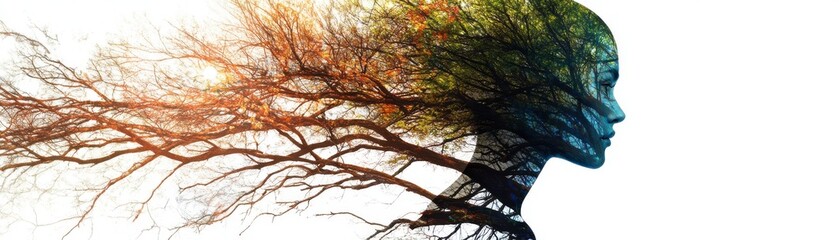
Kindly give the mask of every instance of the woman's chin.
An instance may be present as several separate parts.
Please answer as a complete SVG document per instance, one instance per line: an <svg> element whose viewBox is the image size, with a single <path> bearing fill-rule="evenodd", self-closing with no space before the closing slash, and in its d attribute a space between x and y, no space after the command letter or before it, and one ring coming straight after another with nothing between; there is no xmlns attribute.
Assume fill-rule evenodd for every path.
<svg viewBox="0 0 839 240"><path fill-rule="evenodd" d="M575 164L588 168L595 169L601 167L605 161L605 151L608 146L608 142L603 142L603 144L589 144L582 148L563 149L559 148L553 148L549 149L550 152L546 155L553 157L564 159Z"/></svg>
<svg viewBox="0 0 839 240"><path fill-rule="evenodd" d="M600 167L604 164L605 160L605 158L603 152L604 151L600 151L596 156L590 156L583 158L571 158L565 159L573 163L587 168L596 169Z"/></svg>

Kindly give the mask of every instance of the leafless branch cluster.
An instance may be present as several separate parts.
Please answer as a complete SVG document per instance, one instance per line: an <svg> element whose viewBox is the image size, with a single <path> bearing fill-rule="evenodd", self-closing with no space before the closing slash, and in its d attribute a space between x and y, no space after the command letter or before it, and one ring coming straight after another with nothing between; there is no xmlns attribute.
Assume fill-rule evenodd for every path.
<svg viewBox="0 0 839 240"><path fill-rule="evenodd" d="M504 3L441 1L346 1L318 9L313 2L257 1L232 1L230 8L236 22L221 24L210 30L181 27L174 36L151 35L145 39L112 43L99 51L86 67L67 66L36 39L3 28L0 37L15 38L22 48L18 63L19 76L5 78L0 86L0 176L4 177L0 188L14 188L16 180L44 178L43 171L58 171L60 167L75 166L93 175L103 164L112 170L98 181L85 182L85 197L78 198L82 209L73 219L77 228L110 192L155 170L161 178L143 180L151 183L131 205L134 219L149 211L148 203L172 181L207 207L189 213L182 227L201 226L224 220L239 212L251 212L257 204L268 202L278 207L276 211L254 212L258 215L278 216L305 207L330 190L362 190L380 186L396 187L426 199L433 204L417 219L399 218L386 223L374 222L354 212L332 212L323 215L352 217L376 229L369 238L384 238L405 228L430 230L421 232L442 239L483 239L532 238L532 233L519 215L523 198L549 156L558 153L543 146L559 146L561 153L578 159L592 154L582 140L597 132L591 126L574 123L586 120L581 107L604 111L582 83L591 66L577 64L572 52L586 52L596 39L567 41L577 30L569 26L559 30L533 25L528 17L546 22L556 19L521 7L521 16L510 16ZM405 170L419 162L463 173L462 177L441 195L400 176ZM563 47L560 56L539 52L540 41ZM471 162L456 158L454 153L475 147ZM277 198L280 191L299 190L306 193L293 198ZM517 114L533 114L537 120L510 122ZM529 102L530 112L520 113L513 101ZM539 120L552 127L534 126ZM469 11L487 11L494 14L475 14ZM539 57L560 59L552 63ZM476 138L479 146L469 145Z"/></svg>

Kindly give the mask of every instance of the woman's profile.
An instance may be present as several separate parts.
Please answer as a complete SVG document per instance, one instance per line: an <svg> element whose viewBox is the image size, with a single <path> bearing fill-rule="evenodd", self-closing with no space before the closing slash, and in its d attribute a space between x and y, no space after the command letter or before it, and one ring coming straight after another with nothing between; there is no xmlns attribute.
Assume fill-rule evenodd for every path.
<svg viewBox="0 0 839 240"><path fill-rule="evenodd" d="M438 46L430 59L439 67L447 70L455 79L455 85L447 94L458 102L453 107L469 112L470 122L478 135L475 152L460 178L438 197L433 202L414 226L467 219L483 229L465 237L479 239L503 236L512 239L534 239L534 234L520 216L522 202L548 159L555 157L564 159L588 168L599 168L605 161L605 151L615 133L612 126L625 118L614 96L613 89L618 77L618 59L614 40L607 26L592 12L574 1L483 1L477 2L472 17L463 21L461 34L447 39Z"/></svg>

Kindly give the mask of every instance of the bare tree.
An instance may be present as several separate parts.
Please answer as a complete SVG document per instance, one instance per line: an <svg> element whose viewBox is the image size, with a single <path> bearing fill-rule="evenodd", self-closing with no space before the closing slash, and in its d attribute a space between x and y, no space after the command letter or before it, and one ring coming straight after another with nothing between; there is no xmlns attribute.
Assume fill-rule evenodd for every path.
<svg viewBox="0 0 839 240"><path fill-rule="evenodd" d="M74 68L53 57L45 46L32 38L4 29L2 35L27 43L19 62L25 81L38 82L38 94L22 89L11 80L0 85L0 170L5 181L39 177L45 171L61 171L60 167L70 165L93 169L101 165L113 166L120 173L88 186L91 196L82 200L83 211L76 217L76 228L101 201L103 195L163 161L171 165L133 207L134 219L148 209L147 204L165 182L179 181L180 191L206 191L214 199L223 199L192 217L183 227L212 224L266 201L282 208L257 214L276 216L301 208L329 190L361 190L384 185L398 187L433 202L417 219L401 218L379 224L353 212L332 212L325 215L349 215L376 228L369 238L384 238L400 227L428 229L422 233L441 238L526 239L535 237L520 216L521 202L547 159L556 155L584 165L591 159L602 159L601 142L588 141L605 133L591 122L591 114L608 115L611 109L602 102L601 75L616 68L614 44L600 19L571 1L349 1L317 9L312 2L234 1L230 5L236 21L211 32L179 27L179 34L141 44L117 42L101 50L86 69ZM464 173L460 179L441 195L398 176L418 161ZM307 192L299 198L274 201L270 197L289 188ZM454 157L452 153L476 147L471 163ZM237 187L219 191L206 190L205 186L226 186L235 181ZM197 77L196 68L212 73ZM172 176L195 176L191 181ZM477 146L470 146L470 139L477 139Z"/></svg>

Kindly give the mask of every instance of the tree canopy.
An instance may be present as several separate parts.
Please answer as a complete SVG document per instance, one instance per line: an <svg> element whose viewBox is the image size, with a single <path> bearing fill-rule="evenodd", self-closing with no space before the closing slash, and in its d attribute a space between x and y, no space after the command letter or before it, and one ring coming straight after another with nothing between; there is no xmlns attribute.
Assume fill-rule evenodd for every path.
<svg viewBox="0 0 839 240"><path fill-rule="evenodd" d="M209 225L266 202L277 207L272 211L254 213L275 216L304 207L327 191L354 191L390 185L427 199L431 204L417 219L399 218L377 224L351 212L331 212L360 218L374 229L369 238L397 237L396 229L417 229L433 237L460 239L535 238L520 216L521 202L547 159L558 156L587 167L598 167L603 158L599 137L603 132L592 122L593 114L609 115L611 109L602 99L611 97L603 78L616 78L616 51L610 32L598 17L572 0L349 0L318 8L313 2L233 0L229 6L235 20L212 29L181 27L176 34L145 42L117 42L101 48L86 67L69 66L52 55L49 48L33 38L2 28L2 36L19 40L18 77L4 76L0 89L0 169L4 191L27 191L22 182L46 177L72 165L94 175L107 169L116 173L87 178L76 227L103 201L101 197L131 181L153 182L153 187L134 193L142 196L132 203L133 218L148 212L147 204L165 183L175 182L181 192L206 192L194 200L212 202L212 206L191 216L182 227ZM443 193L432 192L421 184L400 177L401 172L422 162L464 174ZM290 188L306 192L297 198L277 200L273 196ZM454 157L454 152L475 150L470 161ZM151 170L162 174L156 179L143 179ZM21 88L23 81L37 90Z"/></svg>

